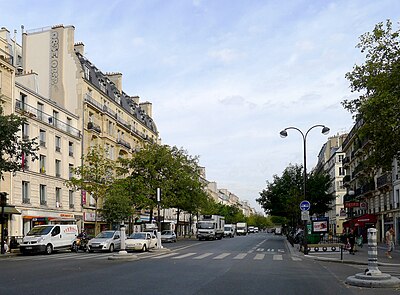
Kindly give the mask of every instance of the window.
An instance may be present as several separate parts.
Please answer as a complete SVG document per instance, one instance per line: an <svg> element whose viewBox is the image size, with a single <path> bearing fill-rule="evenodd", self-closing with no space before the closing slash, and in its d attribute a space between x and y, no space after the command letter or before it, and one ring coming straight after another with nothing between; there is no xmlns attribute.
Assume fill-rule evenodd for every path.
<svg viewBox="0 0 400 295"><path fill-rule="evenodd" d="M73 142L69 142L69 156L73 157L74 153L73 151L74 147L73 146Z"/></svg>
<svg viewBox="0 0 400 295"><path fill-rule="evenodd" d="M90 194L89 202L89 206L94 207L96 206L96 201L94 197L93 198L93 194Z"/></svg>
<svg viewBox="0 0 400 295"><path fill-rule="evenodd" d="M42 185L41 183L40 188L40 205L47 205L46 187L46 185Z"/></svg>
<svg viewBox="0 0 400 295"><path fill-rule="evenodd" d="M343 161L344 156L343 155L339 155L338 157L338 161L341 162Z"/></svg>
<svg viewBox="0 0 400 295"><path fill-rule="evenodd" d="M27 106L27 95L26 95L22 93L20 93L21 107L22 110L26 110Z"/></svg>
<svg viewBox="0 0 400 295"><path fill-rule="evenodd" d="M70 132L71 131L72 119L68 117L67 118L67 132Z"/></svg>
<svg viewBox="0 0 400 295"><path fill-rule="evenodd" d="M42 120L43 118L44 105L43 104L38 102L37 105L37 116L39 120Z"/></svg>
<svg viewBox="0 0 400 295"><path fill-rule="evenodd" d="M42 147L46 147L46 131L41 129L40 132L40 137L39 135L40 142L40 146Z"/></svg>
<svg viewBox="0 0 400 295"><path fill-rule="evenodd" d="M61 177L61 160L56 159L55 162L55 169L56 177Z"/></svg>
<svg viewBox="0 0 400 295"><path fill-rule="evenodd" d="M70 180L73 176L73 168L74 168L72 164L69 164L69 178Z"/></svg>
<svg viewBox="0 0 400 295"><path fill-rule="evenodd" d="M57 152L61 152L61 137L57 136L55 136L55 151Z"/></svg>
<svg viewBox="0 0 400 295"><path fill-rule="evenodd" d="M74 192L71 190L69 190L69 208L74 208Z"/></svg>
<svg viewBox="0 0 400 295"><path fill-rule="evenodd" d="M94 114L91 112L89 112L89 122L93 123L94 121Z"/></svg>
<svg viewBox="0 0 400 295"><path fill-rule="evenodd" d="M108 121L108 133L109 135L113 135L114 133L113 123L110 121Z"/></svg>
<svg viewBox="0 0 400 295"><path fill-rule="evenodd" d="M339 167L339 175L341 176L345 175L345 171L343 167Z"/></svg>
<svg viewBox="0 0 400 295"><path fill-rule="evenodd" d="M22 126L22 139L24 140L28 140L29 138L29 124L25 123L23 123Z"/></svg>
<svg viewBox="0 0 400 295"><path fill-rule="evenodd" d="M30 184L29 182L23 181L22 182L22 203L29 204L30 202L29 194L30 190L29 188Z"/></svg>
<svg viewBox="0 0 400 295"><path fill-rule="evenodd" d="M59 114L58 112L53 110L53 114L52 123L55 127L58 127Z"/></svg>
<svg viewBox="0 0 400 295"><path fill-rule="evenodd" d="M40 164L39 170L40 170L39 172L43 174L47 173L46 172L46 168L45 170L46 164L46 156L42 155L40 155L39 158L39 166Z"/></svg>
<svg viewBox="0 0 400 295"><path fill-rule="evenodd" d="M56 206L57 208L62 207L61 198L61 188L57 187L56 188L55 192L56 198Z"/></svg>

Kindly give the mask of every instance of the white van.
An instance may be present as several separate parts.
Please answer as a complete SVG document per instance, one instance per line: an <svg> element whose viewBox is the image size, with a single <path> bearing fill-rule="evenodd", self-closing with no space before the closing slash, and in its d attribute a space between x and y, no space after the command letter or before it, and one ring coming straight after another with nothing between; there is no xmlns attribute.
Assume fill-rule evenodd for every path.
<svg viewBox="0 0 400 295"><path fill-rule="evenodd" d="M55 250L66 249L70 249L74 240L78 234L78 229L76 224L54 224L50 225L41 225L33 227L27 234L20 245L20 252L23 254L32 253L43 252L47 254L51 254Z"/></svg>

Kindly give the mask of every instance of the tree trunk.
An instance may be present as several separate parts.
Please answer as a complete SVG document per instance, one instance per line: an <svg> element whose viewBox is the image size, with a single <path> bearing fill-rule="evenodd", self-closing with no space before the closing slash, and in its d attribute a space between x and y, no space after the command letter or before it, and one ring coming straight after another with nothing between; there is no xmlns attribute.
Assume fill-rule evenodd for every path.
<svg viewBox="0 0 400 295"><path fill-rule="evenodd" d="M178 207L177 212L177 222L176 231L176 235L178 238L178 234L179 222L180 210Z"/></svg>

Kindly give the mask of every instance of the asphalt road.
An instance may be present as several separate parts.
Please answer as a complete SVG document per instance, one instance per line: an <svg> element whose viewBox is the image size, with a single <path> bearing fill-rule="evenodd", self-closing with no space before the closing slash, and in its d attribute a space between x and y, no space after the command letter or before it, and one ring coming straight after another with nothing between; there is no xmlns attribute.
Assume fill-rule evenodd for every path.
<svg viewBox="0 0 400 295"><path fill-rule="evenodd" d="M344 280L358 271L352 266L343 264L320 262L291 253L287 247L283 237L262 233L225 239L218 241L201 241L187 240L165 245L172 251L137 253L138 259L132 261L108 260L109 253L80 253L62 252L49 255L17 256L0 259L0 294L140 294L144 295L173 294L177 295L224 294L319 294L393 294L394 289L370 289L346 286Z"/></svg>

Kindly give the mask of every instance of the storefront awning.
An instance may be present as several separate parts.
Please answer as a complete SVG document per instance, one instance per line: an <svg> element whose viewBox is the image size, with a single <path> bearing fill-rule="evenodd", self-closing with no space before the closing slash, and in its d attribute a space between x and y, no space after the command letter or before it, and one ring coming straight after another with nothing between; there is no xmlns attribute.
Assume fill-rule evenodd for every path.
<svg viewBox="0 0 400 295"><path fill-rule="evenodd" d="M366 214L350 220L349 220L343 223L343 227L347 228L348 227L364 227L366 223L367 224L376 224L377 220L377 216L372 214Z"/></svg>
<svg viewBox="0 0 400 295"><path fill-rule="evenodd" d="M20 215L21 213L17 208L16 210L15 206L12 206L8 205L9 206L5 206L4 209L4 213L7 214L11 215L12 214L16 214ZM0 209L1 210L1 207ZM1 211L0 212L1 214Z"/></svg>

